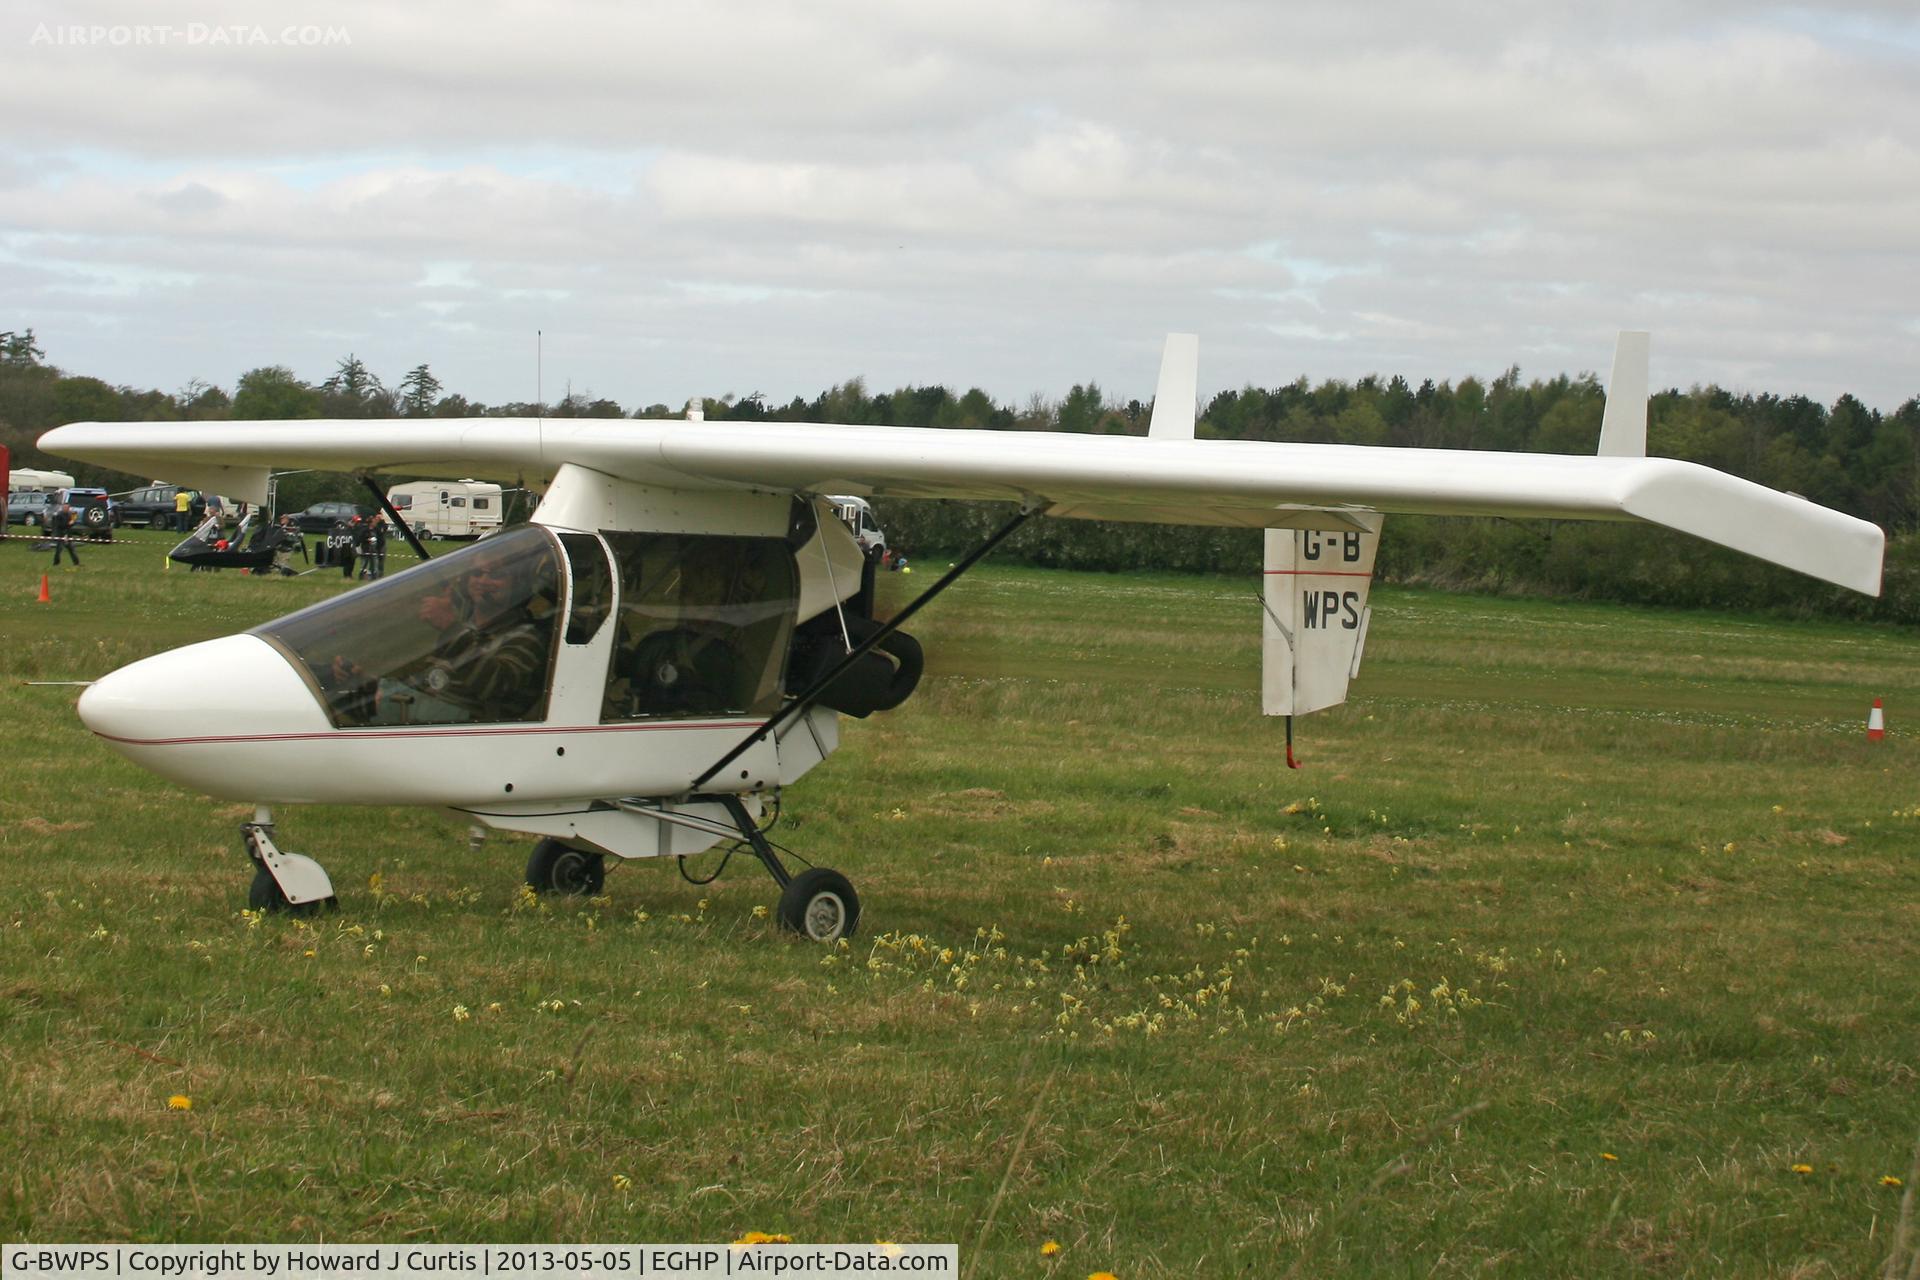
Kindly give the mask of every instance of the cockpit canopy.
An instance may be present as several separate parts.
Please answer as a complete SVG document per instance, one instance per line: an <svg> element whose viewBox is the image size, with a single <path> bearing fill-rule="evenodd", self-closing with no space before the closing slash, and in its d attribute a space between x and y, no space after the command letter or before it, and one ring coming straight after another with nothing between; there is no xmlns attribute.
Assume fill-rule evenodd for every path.
<svg viewBox="0 0 1920 1280"><path fill-rule="evenodd" d="M302 672L336 726L503 724L546 721L556 676L600 684L602 723L640 719L770 715L779 705L783 668L797 605L798 577L791 549L784 539L628 532L585 535L526 524L255 629ZM597 643L611 623L611 643Z"/></svg>

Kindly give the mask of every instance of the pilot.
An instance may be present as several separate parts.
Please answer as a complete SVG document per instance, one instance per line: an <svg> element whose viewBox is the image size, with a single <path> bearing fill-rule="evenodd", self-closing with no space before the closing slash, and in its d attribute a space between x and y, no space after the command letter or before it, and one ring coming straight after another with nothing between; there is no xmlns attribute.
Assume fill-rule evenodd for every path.
<svg viewBox="0 0 1920 1280"><path fill-rule="evenodd" d="M540 583L526 580L527 567L502 556L483 555L447 590L421 599L419 619L441 634L431 658L406 681L429 696L466 710L475 721L524 720L542 702L553 626L551 583L543 594Z"/></svg>

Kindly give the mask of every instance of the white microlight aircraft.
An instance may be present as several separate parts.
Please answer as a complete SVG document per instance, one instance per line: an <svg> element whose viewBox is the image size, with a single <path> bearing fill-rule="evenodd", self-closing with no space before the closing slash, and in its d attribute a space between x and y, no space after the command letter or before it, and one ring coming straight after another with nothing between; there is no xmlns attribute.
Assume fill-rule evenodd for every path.
<svg viewBox="0 0 1920 1280"><path fill-rule="evenodd" d="M544 491L531 522L243 633L155 655L107 675L81 695L78 713L91 730L135 763L200 792L257 806L244 831L256 908L310 910L334 898L328 874L312 859L277 848L270 805L300 803L441 805L491 827L540 835L526 875L541 892L598 893L610 857L685 857L729 840L751 849L781 888L780 922L821 942L850 934L860 913L853 885L826 867L790 873L761 826L773 800L838 746L838 717L891 709L914 691L922 655L899 625L1032 515L1266 529L1263 710L1290 717L1343 702L1368 629L1367 591L1384 512L1643 521L1666 526L1867 594L1879 594L1884 536L1875 525L1692 463L1646 457L1646 334L1621 334L1596 457L1195 440L1197 338L1169 336L1147 438L800 424L730 423L519 419L71 424L41 438L45 451L264 503L269 465L357 471L384 505L375 472L482 475ZM873 616L873 567L823 494L1007 500L1019 513L889 622Z"/></svg>

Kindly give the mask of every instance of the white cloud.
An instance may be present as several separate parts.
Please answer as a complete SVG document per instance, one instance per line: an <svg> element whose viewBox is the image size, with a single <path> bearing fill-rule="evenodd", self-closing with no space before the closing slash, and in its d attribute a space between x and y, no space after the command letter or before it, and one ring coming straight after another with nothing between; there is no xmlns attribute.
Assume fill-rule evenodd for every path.
<svg viewBox="0 0 1920 1280"><path fill-rule="evenodd" d="M1918 392L1911 285L1920 256L1920 27L1903 5L1862 3L1765 11L1727 1L1609 6L1576 13L1514 3L1465 15L1422 6L1152 5L1143 0L901 5L869 0L388 6L360 0L325 8L194 0L167 24L339 27L346 44L32 43L60 6L28 0L0 32L0 109L35 126L0 152L0 327L34 326L60 363L116 380L164 385L278 361L319 376L348 348L393 373L429 360L448 385L489 400L530 396L531 331L548 333L548 368L631 404L731 389L809 395L843 376L981 384L1006 400L1092 378L1125 396L1150 394L1161 333L1200 330L1205 386L1381 372L1451 378L1520 364L1537 375L1601 366L1616 327L1654 325L1656 382L1737 378L1739 386L1894 404ZM161 22L150 3L98 0L86 21L108 30Z"/></svg>

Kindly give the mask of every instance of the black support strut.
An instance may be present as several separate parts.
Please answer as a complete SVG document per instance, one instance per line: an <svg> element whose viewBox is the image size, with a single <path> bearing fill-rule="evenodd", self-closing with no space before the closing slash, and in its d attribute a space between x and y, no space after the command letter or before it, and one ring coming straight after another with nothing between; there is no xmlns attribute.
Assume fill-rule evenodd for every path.
<svg viewBox="0 0 1920 1280"><path fill-rule="evenodd" d="M786 869L746 808L740 796L733 794L724 794L715 797L725 808L740 831L743 838L780 888L784 890L793 878Z"/></svg>
<svg viewBox="0 0 1920 1280"><path fill-rule="evenodd" d="M766 722L694 780L692 787L697 790L762 739L810 707L856 662L891 636L922 607L938 595L1033 516L1045 510L1046 505L1033 505L1023 509L890 620L856 646L802 693L784 705Z"/></svg>
<svg viewBox="0 0 1920 1280"><path fill-rule="evenodd" d="M397 530L414 550L422 561L429 560L430 556L405 520L399 515L373 476L363 473L360 478L374 498L376 502L394 524Z"/></svg>

